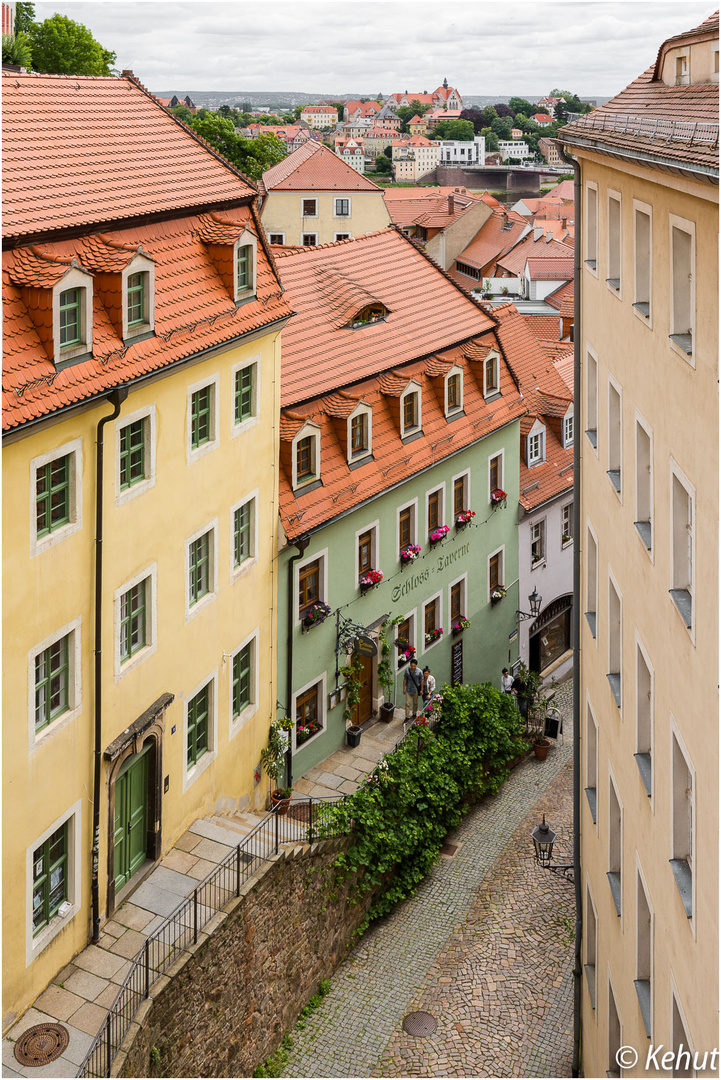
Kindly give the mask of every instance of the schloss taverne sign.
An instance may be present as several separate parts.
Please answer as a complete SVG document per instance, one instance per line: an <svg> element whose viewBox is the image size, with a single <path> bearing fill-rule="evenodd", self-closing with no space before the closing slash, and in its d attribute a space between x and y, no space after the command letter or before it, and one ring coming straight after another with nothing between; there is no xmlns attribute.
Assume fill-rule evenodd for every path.
<svg viewBox="0 0 721 1080"><path fill-rule="evenodd" d="M431 574L441 573L455 562L467 555L470 550L470 543L466 542L454 550L444 555L439 555L436 559L434 564L419 572L411 575L403 582L395 585L392 592L392 602L396 602L419 586L428 582Z"/></svg>

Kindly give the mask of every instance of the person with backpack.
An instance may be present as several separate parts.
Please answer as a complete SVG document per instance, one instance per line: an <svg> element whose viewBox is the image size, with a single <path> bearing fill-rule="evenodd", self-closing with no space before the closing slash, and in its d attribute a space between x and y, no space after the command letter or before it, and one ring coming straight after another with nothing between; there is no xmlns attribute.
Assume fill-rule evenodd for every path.
<svg viewBox="0 0 721 1080"><path fill-rule="evenodd" d="M418 667L417 660L413 658L410 663L404 674L403 681L403 691L405 695L405 720L411 719L415 720L417 716L419 694L422 694L423 686L423 675Z"/></svg>

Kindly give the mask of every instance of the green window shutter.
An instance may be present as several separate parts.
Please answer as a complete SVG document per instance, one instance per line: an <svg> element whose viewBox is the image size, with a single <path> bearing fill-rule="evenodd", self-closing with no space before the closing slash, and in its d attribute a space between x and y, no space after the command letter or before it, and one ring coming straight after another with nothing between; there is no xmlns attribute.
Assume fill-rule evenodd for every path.
<svg viewBox="0 0 721 1080"><path fill-rule="evenodd" d="M208 749L209 712L210 704L210 685L206 685L188 704L187 745L187 762L188 768L193 767Z"/></svg>
<svg viewBox="0 0 721 1080"><path fill-rule="evenodd" d="M251 702L251 691L252 681L251 674L252 652L252 643L251 642L237 653L233 660L232 685L233 707L233 717L236 718Z"/></svg>
<svg viewBox="0 0 721 1080"><path fill-rule="evenodd" d="M147 418L142 418L122 428L120 432L120 489L126 489L146 478L145 465L145 441Z"/></svg>
<svg viewBox="0 0 721 1080"><path fill-rule="evenodd" d="M209 385L192 394L191 411L191 444L194 449L210 441L212 437L212 400L213 386Z"/></svg>
<svg viewBox="0 0 721 1080"><path fill-rule="evenodd" d="M191 606L210 591L210 562L209 558L210 546L210 531L190 544L189 553L189 600Z"/></svg>
<svg viewBox="0 0 721 1080"><path fill-rule="evenodd" d="M147 644L146 633L146 605L147 579L128 590L121 598L120 611L120 656L121 662L126 661Z"/></svg>
<svg viewBox="0 0 721 1080"><path fill-rule="evenodd" d="M128 329L136 327L147 322L146 311L146 285L147 275L142 272L129 275L127 282L127 323Z"/></svg>
<svg viewBox="0 0 721 1080"><path fill-rule="evenodd" d="M239 423L253 416L253 407L255 372L255 365L252 364L237 371L235 377L235 422Z"/></svg>
<svg viewBox="0 0 721 1080"><path fill-rule="evenodd" d="M59 303L60 348L65 348L77 345L82 343L82 317L81 306L83 289L78 288L60 292Z"/></svg>
<svg viewBox="0 0 721 1080"><path fill-rule="evenodd" d="M238 248L237 255L237 292L242 292L247 291L252 288L253 267L252 266L252 248L249 244Z"/></svg>
<svg viewBox="0 0 721 1080"><path fill-rule="evenodd" d="M35 656L35 732L42 730L69 708L69 662L68 658L69 634Z"/></svg>
<svg viewBox="0 0 721 1080"><path fill-rule="evenodd" d="M70 522L70 472L71 466L70 455L64 455L39 468L36 474L36 522L37 536L41 537Z"/></svg>
<svg viewBox="0 0 721 1080"><path fill-rule="evenodd" d="M234 512L234 564L237 568L244 561L252 556L252 505L249 501Z"/></svg>
<svg viewBox="0 0 721 1080"><path fill-rule="evenodd" d="M48 924L60 906L67 898L68 856L68 823L66 822L33 852L33 934L36 934Z"/></svg>

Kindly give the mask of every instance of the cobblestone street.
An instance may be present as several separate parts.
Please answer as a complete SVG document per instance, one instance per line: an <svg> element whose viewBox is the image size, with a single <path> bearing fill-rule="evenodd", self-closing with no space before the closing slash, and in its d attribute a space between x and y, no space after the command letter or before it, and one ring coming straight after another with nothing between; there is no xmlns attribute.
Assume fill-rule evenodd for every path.
<svg viewBox="0 0 721 1080"><path fill-rule="evenodd" d="M565 744L554 747L543 764L531 757L518 766L500 792L472 809L448 840L459 847L453 857L442 857L415 894L369 930L337 971L322 1006L307 1019L304 1031L295 1031L286 1075L290 1077L423 1076L570 1076L572 1047L572 984L573 890L570 884L534 866L530 834L544 812L558 834L554 859L565 862L570 857L572 816L572 684L569 680L558 691L554 702L564 714ZM429 1011L439 1022L435 1033L422 1039L406 1034L401 1025L406 1013L417 1010Z"/></svg>

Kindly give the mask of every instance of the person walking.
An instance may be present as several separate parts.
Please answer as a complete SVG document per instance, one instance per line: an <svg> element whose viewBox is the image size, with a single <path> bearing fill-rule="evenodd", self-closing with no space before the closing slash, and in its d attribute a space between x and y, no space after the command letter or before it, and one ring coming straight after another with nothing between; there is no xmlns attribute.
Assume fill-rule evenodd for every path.
<svg viewBox="0 0 721 1080"><path fill-rule="evenodd" d="M418 696L421 694L423 686L423 673L418 668L417 661L414 657L410 663L404 674L403 683L403 691L405 695L405 720L411 719L415 720L417 716L418 702Z"/></svg>
<svg viewBox="0 0 721 1080"><path fill-rule="evenodd" d="M502 670L502 690L504 693L511 694L514 680L510 674L508 668L504 667Z"/></svg>
<svg viewBox="0 0 721 1080"><path fill-rule="evenodd" d="M422 695L424 706L427 705L435 692L436 685L436 681L434 677L430 672L430 669L427 665L423 670L423 684Z"/></svg>
<svg viewBox="0 0 721 1080"><path fill-rule="evenodd" d="M527 690L525 681L518 675L512 680L512 693L515 694L519 710L523 718L527 721L528 715L528 709Z"/></svg>

